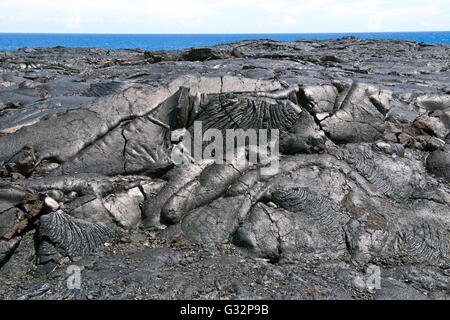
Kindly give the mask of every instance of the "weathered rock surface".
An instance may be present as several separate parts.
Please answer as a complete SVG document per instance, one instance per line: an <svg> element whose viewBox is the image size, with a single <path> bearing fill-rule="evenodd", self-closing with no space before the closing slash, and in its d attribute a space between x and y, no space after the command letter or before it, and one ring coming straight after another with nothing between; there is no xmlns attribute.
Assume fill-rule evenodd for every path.
<svg viewBox="0 0 450 320"><path fill-rule="evenodd" d="M450 211L449 174L450 90L450 44L425 45L410 41L346 39L285 42L267 40L249 41L176 51L113 50L89 48L24 48L14 52L0 52L0 298L5 299L313 299L448 299ZM225 136L228 129L279 129L279 171L263 174L264 166L244 161L247 153L239 154L228 163L218 163L217 157L180 165L172 156L192 144L196 121L202 121L202 132L212 128ZM81 289L69 289L66 282L69 265L80 266L82 281ZM372 270L379 270L381 288L371 288ZM203 140L202 149L212 151Z"/></svg>

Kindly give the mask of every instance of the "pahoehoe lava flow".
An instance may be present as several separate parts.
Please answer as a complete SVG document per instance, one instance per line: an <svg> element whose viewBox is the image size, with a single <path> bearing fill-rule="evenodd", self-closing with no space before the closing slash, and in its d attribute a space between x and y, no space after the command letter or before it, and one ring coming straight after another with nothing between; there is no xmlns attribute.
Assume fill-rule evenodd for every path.
<svg viewBox="0 0 450 320"><path fill-rule="evenodd" d="M448 299L450 211L450 146L450 44L429 45L403 40L377 40L346 37L341 39L296 41L252 40L214 46L171 51L113 50L94 48L27 48L0 53L0 299ZM174 139L174 133L195 135L195 121L202 121L203 131L214 129L224 134L230 129L279 129L279 170L269 175L262 174L262 165L247 163L238 153L231 162L219 163L213 159L178 164L173 161L172 151L192 141ZM75 264L82 269L82 288L74 290L66 288L67 267ZM381 288L368 287L369 269L380 268Z"/></svg>

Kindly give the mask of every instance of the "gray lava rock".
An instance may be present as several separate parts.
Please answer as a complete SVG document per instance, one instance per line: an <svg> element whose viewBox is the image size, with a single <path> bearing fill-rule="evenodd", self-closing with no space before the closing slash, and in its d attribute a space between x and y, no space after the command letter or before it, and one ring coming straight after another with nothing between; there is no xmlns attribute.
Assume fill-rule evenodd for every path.
<svg viewBox="0 0 450 320"><path fill-rule="evenodd" d="M0 270L0 299L277 299L448 299L450 202L449 175L449 44L424 45L411 41L348 38L293 41L254 40L214 46L171 51L113 50L94 48L25 48L12 52L0 52ZM79 265L84 283L79 291L66 288L67 265ZM279 157L258 146L264 132L279 132ZM248 135L251 129L258 130L257 141L248 136L248 145L240 146L226 134L232 129ZM381 289L372 290L367 287L368 267L380 266ZM207 137L194 147L195 133L215 132L213 145ZM221 155L215 139L221 135L232 146ZM265 170L277 163L273 171ZM199 120L203 127L196 131Z"/></svg>
<svg viewBox="0 0 450 320"><path fill-rule="evenodd" d="M437 150L431 153L427 158L426 162L426 166L429 171L437 176L445 178L448 181L450 181L450 150L446 144L445 150Z"/></svg>

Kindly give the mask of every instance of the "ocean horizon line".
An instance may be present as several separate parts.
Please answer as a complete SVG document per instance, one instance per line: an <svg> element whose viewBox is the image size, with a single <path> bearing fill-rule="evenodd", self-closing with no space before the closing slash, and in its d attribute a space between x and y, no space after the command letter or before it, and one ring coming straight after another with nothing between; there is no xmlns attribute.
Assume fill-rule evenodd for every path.
<svg viewBox="0 0 450 320"><path fill-rule="evenodd" d="M59 46L71 48L88 47L94 47L110 49L134 49L138 48L148 50L181 50L193 47L210 46L247 40L253 40L268 39L282 41L313 40L323 40L336 39L349 36L365 39L391 39L415 41L431 44L442 43L450 43L450 31L410 31L406 32L343 32L321 33L206 33L202 34L196 33L136 33L63 33L0 33L0 51L12 51L27 47L33 48L40 47L49 48Z"/></svg>
<svg viewBox="0 0 450 320"><path fill-rule="evenodd" d="M281 35L313 34L375 34L398 33L443 33L450 32L450 30L429 30L425 31L345 31L341 32L337 31L329 32L238 32L232 32L228 33L224 32L184 33L174 33L176 32L164 33L153 32L147 33L132 33L124 32L126 33L116 32L57 32L4 32L0 31L0 34L34 34L39 35L43 34L48 35L267 35L265 34Z"/></svg>

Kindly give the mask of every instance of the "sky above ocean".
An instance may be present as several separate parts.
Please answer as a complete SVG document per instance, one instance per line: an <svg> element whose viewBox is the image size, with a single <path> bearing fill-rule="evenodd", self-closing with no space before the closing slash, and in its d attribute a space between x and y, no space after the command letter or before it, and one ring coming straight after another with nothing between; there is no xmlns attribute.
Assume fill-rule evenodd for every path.
<svg viewBox="0 0 450 320"><path fill-rule="evenodd" d="M344 33L302 34L147 34L37 34L15 34L0 33L0 50L16 50L23 47L53 47L57 46L74 47L101 47L113 49L123 48L128 49L140 48L148 50L169 50L182 49L199 46L207 46L244 40L263 39L270 39L286 41L293 41L301 39L313 39L322 40L336 38L340 38L344 36L354 36L362 38L396 39L409 40L413 40L417 42L434 43L450 43L450 31L445 32L410 32L388 33Z"/></svg>
<svg viewBox="0 0 450 320"><path fill-rule="evenodd" d="M267 0L111 0L0 0L0 32L45 33L139 33L147 34L164 33L178 34L183 33L320 33L335 32L383 32L406 31L450 31L450 0Z"/></svg>
<svg viewBox="0 0 450 320"><path fill-rule="evenodd" d="M303 39L328 39L351 35L363 38L381 38L413 40L428 43L450 43L450 0L444 0L241 0L101 0L0 0L0 50L15 50L21 47L50 47L57 46L78 47L141 48L149 50L169 49L181 49L198 46L206 46L242 40L267 38L288 41Z"/></svg>

